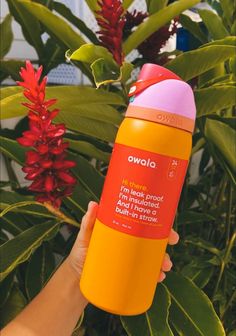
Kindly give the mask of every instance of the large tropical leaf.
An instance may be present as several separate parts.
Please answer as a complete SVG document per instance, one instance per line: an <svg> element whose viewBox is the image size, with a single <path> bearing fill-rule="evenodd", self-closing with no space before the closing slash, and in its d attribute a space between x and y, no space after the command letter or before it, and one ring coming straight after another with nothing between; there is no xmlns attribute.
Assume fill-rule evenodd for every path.
<svg viewBox="0 0 236 336"><path fill-rule="evenodd" d="M191 281L172 271L165 279L164 285L171 297L170 320L180 335L203 336L225 336L225 331L215 311L211 302L205 294Z"/></svg>
<svg viewBox="0 0 236 336"><path fill-rule="evenodd" d="M20 80L20 77L19 72L21 67L26 63L18 60L11 59L9 60L1 60L0 67L0 71L7 76L12 76L10 77L14 80Z"/></svg>
<svg viewBox="0 0 236 336"><path fill-rule="evenodd" d="M14 282L15 272L11 272L0 284L0 309L6 302L11 292Z"/></svg>
<svg viewBox="0 0 236 336"><path fill-rule="evenodd" d="M59 227L60 222L56 221L50 221L34 226L28 229L14 238L8 241L2 245L0 247L1 260L0 261L0 275L1 281L19 264L27 260L34 250L45 240L50 239L54 236L57 231Z"/></svg>
<svg viewBox="0 0 236 336"><path fill-rule="evenodd" d="M233 25L235 9L235 4L233 0L220 0L220 4L222 8L223 12L223 16L224 16L227 22L229 27L231 28L232 23Z"/></svg>
<svg viewBox="0 0 236 336"><path fill-rule="evenodd" d="M25 306L26 306L27 302L22 292L21 292L16 284L14 284L12 289L9 295L7 300L4 305L0 310L0 317L1 315L0 324L0 328L2 328L6 325L15 317L20 313Z"/></svg>
<svg viewBox="0 0 236 336"><path fill-rule="evenodd" d="M157 288L153 302L151 308L145 313L140 315L129 317L124 317L126 316L121 317L122 324L129 336L159 336L157 335L164 336L171 336L175 335L172 332L168 322L169 314L169 308L171 303L170 296L164 286L161 283Z"/></svg>
<svg viewBox="0 0 236 336"><path fill-rule="evenodd" d="M152 14L158 11L163 8L168 4L168 0L157 0L159 1L153 0L146 0L148 12L151 14Z"/></svg>
<svg viewBox="0 0 236 336"><path fill-rule="evenodd" d="M105 152L99 149L92 144L88 142L84 141L68 139L70 144L69 148L80 153L81 154L83 154L92 158L95 158L104 162L107 163L109 162L110 154L111 153Z"/></svg>
<svg viewBox="0 0 236 336"><path fill-rule="evenodd" d="M22 166L25 160L25 155L26 149L17 143L15 140L0 136L0 152L5 154L8 157L19 163Z"/></svg>
<svg viewBox="0 0 236 336"><path fill-rule="evenodd" d="M235 141L236 137L236 131L232 128L223 122L211 119L207 119L205 127L205 135L209 141L210 140L213 143L224 158L233 171L236 172L236 158L235 154L236 150L236 145Z"/></svg>
<svg viewBox="0 0 236 336"><path fill-rule="evenodd" d="M100 197L104 181L104 176L100 174L100 172L92 166L92 164L86 160L86 159L79 155L70 154L72 160L73 159L77 164L78 165L74 168L72 170L74 174L78 179L78 180L83 186L92 196L94 200L98 201Z"/></svg>
<svg viewBox="0 0 236 336"><path fill-rule="evenodd" d="M123 8L128 9L130 5L135 1L133 0L123 0L123 4L122 2ZM89 1L91 0L86 0Z"/></svg>
<svg viewBox="0 0 236 336"><path fill-rule="evenodd" d="M203 73L221 63L234 56L236 51L236 47L229 45L223 45L223 42L222 45L210 45L191 51L184 53L178 56L173 60L167 63L166 66L169 69L173 71L181 77L182 79L187 81Z"/></svg>
<svg viewBox="0 0 236 336"><path fill-rule="evenodd" d="M99 8L98 1L96 0L85 0L91 11L94 12L98 10Z"/></svg>
<svg viewBox="0 0 236 336"><path fill-rule="evenodd" d="M207 36L205 35L200 27L199 23L192 20L188 15L182 14L179 17L180 22L182 26L190 32L193 36L197 38L200 42L205 43L208 41Z"/></svg>
<svg viewBox="0 0 236 336"><path fill-rule="evenodd" d="M20 25L22 29L24 36L28 43L34 47L39 57L43 57L43 50L44 46L41 37L41 28L39 22L35 20L32 16L25 8L21 6L21 1L19 0L7 0L8 5L11 13L14 17L15 19Z"/></svg>
<svg viewBox="0 0 236 336"><path fill-rule="evenodd" d="M21 214L21 219L19 222L19 215L18 213L10 212L5 215L5 216L1 218L1 221L2 229L6 232L10 233L11 235L15 236L21 233L25 230L33 225L34 225L35 218L35 216L33 221L32 222L32 217L28 217L27 215L27 219ZM31 223L28 222L28 219L31 220ZM2 207L2 203L0 203L1 205ZM45 217L43 217L44 219L45 221Z"/></svg>
<svg viewBox="0 0 236 336"><path fill-rule="evenodd" d="M236 105L236 87L234 86L226 85L222 85L220 86L214 86L207 88L196 90L195 91L195 97L197 109L197 115L200 116L214 113L219 112L223 109L225 109Z"/></svg>
<svg viewBox="0 0 236 336"><path fill-rule="evenodd" d="M203 9L198 11L211 36L214 40L221 39L225 38L225 37L229 36L229 33L225 27L219 15L210 10Z"/></svg>
<svg viewBox="0 0 236 336"><path fill-rule="evenodd" d="M22 88L18 86L10 86L6 87L0 88L0 101L12 95L22 92ZM3 112L1 109L1 113Z"/></svg>
<svg viewBox="0 0 236 336"><path fill-rule="evenodd" d="M109 104L116 105L125 105L124 101L119 95L102 90L97 90L93 88L87 87L61 86L59 87L49 87L47 90L47 98L57 97L58 99L57 107L61 110L56 119L56 121L65 123L67 128L106 141L113 142L117 131L117 127L123 119L120 113ZM3 112L0 118L8 118L23 115L27 113L27 109L20 105L25 100L21 93L3 98L0 103Z"/></svg>
<svg viewBox="0 0 236 336"><path fill-rule="evenodd" d="M200 48L204 48L210 46L218 45L218 46L222 45L226 45L233 46L235 47L236 43L236 36L227 36L227 37L210 42L200 47Z"/></svg>
<svg viewBox="0 0 236 336"><path fill-rule="evenodd" d="M52 251L50 244L48 242L44 242L32 255L27 266L25 284L26 291L27 295L30 300L36 295L37 295L44 286L47 281L51 275L55 268L55 258Z"/></svg>
<svg viewBox="0 0 236 336"><path fill-rule="evenodd" d="M55 216L46 209L43 204L38 203L36 205L32 196L24 196L12 191L1 190L1 192L0 209L3 210L7 209L11 212L23 214L26 214L34 216L39 216L45 218L55 218ZM21 226L17 222L16 227ZM16 206L20 204L23 206ZM18 220L19 222L19 218L18 216ZM22 205L25 204L25 206Z"/></svg>
<svg viewBox="0 0 236 336"><path fill-rule="evenodd" d="M28 0L14 0L15 3L19 4L20 8L26 10L33 21L34 22L33 27L35 24L35 18L42 23L49 34L57 39L59 43L61 43L69 48L73 50L77 49L81 45L85 43L85 41L81 35L74 31L71 27L65 20L51 12L48 8L38 3L33 2ZM33 30L31 24L31 31L35 31Z"/></svg>
<svg viewBox="0 0 236 336"><path fill-rule="evenodd" d="M124 82L128 79L133 68L133 64L125 62L124 61L121 67L115 62L112 55L106 48L92 44L85 44L71 54L70 52L67 53L67 57L69 60L83 62L90 64L96 86L99 87L103 84L107 84L118 81L124 81Z"/></svg>
<svg viewBox="0 0 236 336"><path fill-rule="evenodd" d="M55 87L47 87L46 91L46 95L47 99L56 98L58 99L57 107L61 109L66 111L70 110L72 105L77 111L81 103L85 108L88 104L91 109L95 110L97 105L104 105L108 104L112 105L125 106L125 102L120 95L103 90L97 90L94 88L89 87L63 86L57 86ZM21 103L25 101L25 99L22 93L22 89L17 87L9 87L0 89L1 97L0 107L1 109L1 119L6 119L26 115L27 111L25 107L21 106ZM96 114L96 111L92 112ZM117 112L116 117L117 119Z"/></svg>
<svg viewBox="0 0 236 336"><path fill-rule="evenodd" d="M71 10L62 3L55 1L53 3L53 7L56 12L57 12L70 22L77 28L81 31L80 32L90 39L90 41L96 44L100 43L99 42L96 36L92 31L92 30L88 28L84 21L83 21L73 14Z"/></svg>
<svg viewBox="0 0 236 336"><path fill-rule="evenodd" d="M148 19L141 23L138 27L127 39L124 43L123 48L125 54L129 54L132 50L136 48L147 38L153 33L166 24L185 10L193 6L199 2L199 0L179 0L162 9L148 17Z"/></svg>
<svg viewBox="0 0 236 336"><path fill-rule="evenodd" d="M1 59L7 54L10 49L13 39L13 35L11 27L12 18L10 14L8 14L4 19L0 25L0 34L2 42L1 41L0 48L0 59ZM3 42L4 40L4 44Z"/></svg>

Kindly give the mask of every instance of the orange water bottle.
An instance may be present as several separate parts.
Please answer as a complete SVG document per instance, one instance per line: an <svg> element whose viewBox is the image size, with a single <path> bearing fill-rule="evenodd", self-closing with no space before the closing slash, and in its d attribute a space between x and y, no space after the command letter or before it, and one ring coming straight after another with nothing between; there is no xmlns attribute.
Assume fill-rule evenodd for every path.
<svg viewBox="0 0 236 336"><path fill-rule="evenodd" d="M96 221L82 275L80 285L82 293L92 304L111 313L125 315L135 315L145 312L151 305L170 233L188 164L191 148L193 131L196 111L191 87L172 72L158 65L146 64L142 69L136 83L130 88L130 102L124 119L117 134L100 202Z"/></svg>

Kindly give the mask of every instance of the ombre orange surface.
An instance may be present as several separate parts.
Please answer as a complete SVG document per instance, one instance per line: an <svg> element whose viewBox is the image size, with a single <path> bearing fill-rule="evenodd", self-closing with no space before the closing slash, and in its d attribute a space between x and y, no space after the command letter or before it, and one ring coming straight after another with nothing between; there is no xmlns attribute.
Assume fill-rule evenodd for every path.
<svg viewBox="0 0 236 336"><path fill-rule="evenodd" d="M145 312L151 305L160 271L168 240L168 236L162 239L153 239L140 237L121 232L101 223L97 218L95 225L90 244L80 284L81 290L85 297L93 304L100 308L112 313L123 315L135 315ZM192 136L187 131L149 121L131 118L126 117L120 127L116 139L116 143L184 160L188 160L191 152Z"/></svg>

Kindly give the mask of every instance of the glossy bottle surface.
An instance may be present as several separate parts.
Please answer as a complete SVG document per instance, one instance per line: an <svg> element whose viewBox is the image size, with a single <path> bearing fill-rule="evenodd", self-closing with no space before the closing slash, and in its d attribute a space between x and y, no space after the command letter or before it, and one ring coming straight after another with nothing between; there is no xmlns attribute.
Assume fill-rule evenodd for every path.
<svg viewBox="0 0 236 336"><path fill-rule="evenodd" d="M116 231L97 220L96 221L81 281L81 289L85 297L93 304L107 311L118 314L125 315L135 315L146 311L151 305L160 271L168 239L148 239L132 236L122 232ZM188 160L191 149L191 134L182 130L148 121L130 118L125 118L120 127L116 139L116 143L118 143L161 154Z"/></svg>
<svg viewBox="0 0 236 336"><path fill-rule="evenodd" d="M131 100L125 117L118 131L101 198L97 218L89 247L80 283L82 293L91 303L102 309L112 313L123 315L135 315L145 312L152 303L171 227L173 223L191 150L195 111L194 99L191 88L174 74L164 68L154 65L148 64L143 67L138 82L134 84L131 90L135 95ZM146 202L149 197L152 202ZM146 214L136 215L141 212Z"/></svg>

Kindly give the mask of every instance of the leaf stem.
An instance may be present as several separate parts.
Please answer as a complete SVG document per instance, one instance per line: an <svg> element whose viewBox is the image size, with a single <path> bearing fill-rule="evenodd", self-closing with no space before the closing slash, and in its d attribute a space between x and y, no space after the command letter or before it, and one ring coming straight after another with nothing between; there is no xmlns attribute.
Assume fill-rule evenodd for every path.
<svg viewBox="0 0 236 336"><path fill-rule="evenodd" d="M47 210L53 214L57 217L61 219L65 222L74 226L78 228L80 228L80 224L76 221L71 218L68 217L58 209L52 206L53 205L47 202L44 202L43 204L47 209Z"/></svg>
<svg viewBox="0 0 236 336"><path fill-rule="evenodd" d="M236 289L230 298L221 316L221 320L224 321L225 316L228 310L236 298Z"/></svg>
<svg viewBox="0 0 236 336"><path fill-rule="evenodd" d="M234 245L234 242L236 238L236 231L235 231L232 236L226 248L225 253L222 259L220 270L219 274L217 279L215 288L213 292L213 300L216 294L217 294L222 277L226 266L228 261L229 255Z"/></svg>
<svg viewBox="0 0 236 336"><path fill-rule="evenodd" d="M11 186L11 187L13 190L17 187L18 188L20 188L20 185L16 175L14 171L14 170L11 165L11 161L7 156L2 153L5 163L6 168L8 175Z"/></svg>
<svg viewBox="0 0 236 336"><path fill-rule="evenodd" d="M229 185L228 206L228 209L226 219L226 246L228 245L230 237L230 233L231 219L232 208L233 194L233 190L231 182Z"/></svg>

